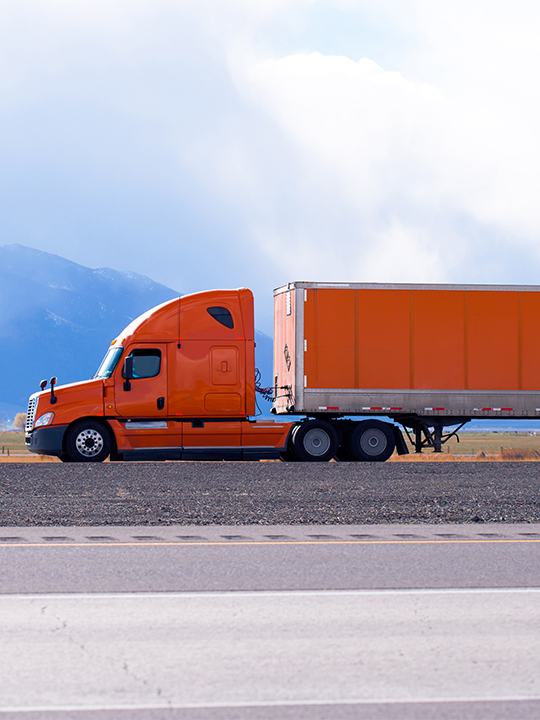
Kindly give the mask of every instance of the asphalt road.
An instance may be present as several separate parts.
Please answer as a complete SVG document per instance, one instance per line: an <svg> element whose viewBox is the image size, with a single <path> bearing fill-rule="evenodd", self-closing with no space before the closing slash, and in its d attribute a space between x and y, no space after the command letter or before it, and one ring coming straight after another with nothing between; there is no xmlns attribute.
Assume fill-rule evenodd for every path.
<svg viewBox="0 0 540 720"><path fill-rule="evenodd" d="M214 593L140 595L8 596L0 597L0 627L2 635L0 706L4 713L42 718L90 717L95 718L175 718L209 720L236 718L388 719L495 718L536 720L540 706L539 641L538 630L540 591L506 590L502 591L474 591Z"/></svg>
<svg viewBox="0 0 540 720"><path fill-rule="evenodd" d="M119 463L66 465L43 463L0 464L0 526L60 525L275 524L345 524L418 522L423 523L540 522L540 463L457 463L431 464L293 463L179 462L175 463Z"/></svg>
<svg viewBox="0 0 540 720"><path fill-rule="evenodd" d="M540 569L539 466L535 463L411 465L236 463L97 464L93 465L0 465L0 715L8 720L304 720L440 720L533 720L540 716Z"/></svg>
<svg viewBox="0 0 540 720"><path fill-rule="evenodd" d="M287 591L520 588L540 588L540 525L521 524L465 525L392 525L373 526L214 526L110 527L1 528L0 533L0 594L67 593Z"/></svg>
<svg viewBox="0 0 540 720"><path fill-rule="evenodd" d="M491 524L324 526L230 526L4 527L0 532L0 679L0 712L2 717L23 720L124 720L311 719L418 720L453 719L534 720L540 713L540 524Z"/></svg>

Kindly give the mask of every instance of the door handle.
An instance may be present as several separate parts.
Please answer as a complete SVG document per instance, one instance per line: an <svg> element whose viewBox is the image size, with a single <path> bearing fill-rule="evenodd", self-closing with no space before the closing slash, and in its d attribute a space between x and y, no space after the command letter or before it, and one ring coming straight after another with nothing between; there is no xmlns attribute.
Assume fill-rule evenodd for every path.
<svg viewBox="0 0 540 720"><path fill-rule="evenodd" d="M159 410L163 410L165 403L165 398L163 397L161 397L157 399L157 409Z"/></svg>

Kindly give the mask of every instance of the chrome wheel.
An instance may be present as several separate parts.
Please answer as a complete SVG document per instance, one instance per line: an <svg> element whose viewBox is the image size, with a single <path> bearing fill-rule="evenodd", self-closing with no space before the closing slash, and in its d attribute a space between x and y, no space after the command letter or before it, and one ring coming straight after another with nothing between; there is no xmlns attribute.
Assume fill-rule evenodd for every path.
<svg viewBox="0 0 540 720"><path fill-rule="evenodd" d="M103 450L104 444L103 436L96 429L87 429L80 432L75 439L75 445L78 452L85 457L92 458L98 455Z"/></svg>
<svg viewBox="0 0 540 720"><path fill-rule="evenodd" d="M114 448L113 437L109 429L105 424L93 419L78 421L70 429L67 434L65 445L65 455L70 461L77 462L102 462L111 452Z"/></svg>

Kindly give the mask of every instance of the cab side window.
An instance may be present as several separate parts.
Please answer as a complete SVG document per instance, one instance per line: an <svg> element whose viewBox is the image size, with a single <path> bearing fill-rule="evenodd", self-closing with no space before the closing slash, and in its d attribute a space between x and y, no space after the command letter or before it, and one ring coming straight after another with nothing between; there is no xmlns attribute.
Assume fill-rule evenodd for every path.
<svg viewBox="0 0 540 720"><path fill-rule="evenodd" d="M142 348L135 349L127 356L133 358L133 379L148 378L154 377L159 374L161 366L161 351L157 349L151 349ZM125 377L123 370L121 375Z"/></svg>

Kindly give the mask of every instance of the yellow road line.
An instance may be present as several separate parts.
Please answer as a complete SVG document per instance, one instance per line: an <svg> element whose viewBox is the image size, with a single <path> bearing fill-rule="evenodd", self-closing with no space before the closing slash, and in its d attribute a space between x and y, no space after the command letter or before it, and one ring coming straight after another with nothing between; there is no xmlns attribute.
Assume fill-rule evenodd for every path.
<svg viewBox="0 0 540 720"><path fill-rule="evenodd" d="M39 543L11 542L1 543L0 547L136 547L145 546L150 547L173 546L187 547L216 546L255 546L259 545L272 546L285 545L289 546L312 545L407 545L446 544L517 544L540 543L540 539L516 539L470 540L373 540L357 541L353 540L319 541L217 541L191 542L179 542L175 541L151 542L140 541L136 542L124 542L120 541L110 542L49 542Z"/></svg>

